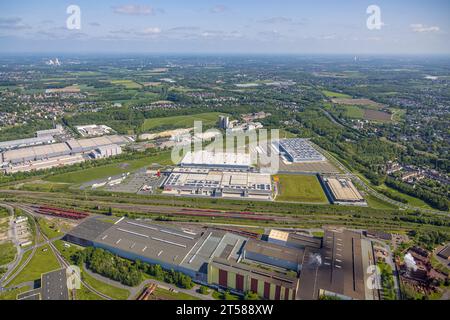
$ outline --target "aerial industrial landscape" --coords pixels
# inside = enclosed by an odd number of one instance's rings
[[[202,54],[152,53],[142,50],[106,53],[34,50],[17,55],[0,48],[0,300],[118,300],[243,301],[314,300],[450,300],[450,191],[449,162],[450,60],[448,53],[436,55],[366,54],[254,54],[238,52]],[[130,4],[110,7],[112,14],[133,20],[170,14],[149,6]],[[137,40],[169,42],[180,31],[166,29],[148,28],[144,36],[135,31],[136,49],[142,44]],[[20,19],[15,22],[10,19],[17,7],[4,4],[7,14],[0,13],[0,37],[10,22],[18,32],[30,32]],[[261,25],[296,25],[293,20],[272,17],[254,23]],[[218,17],[233,10],[223,5],[200,11]],[[421,36],[436,29],[411,25]],[[448,34],[437,32],[448,48]],[[213,30],[204,30],[204,37],[210,39]],[[235,41],[229,33],[224,41]],[[115,35],[129,34],[116,30]]]

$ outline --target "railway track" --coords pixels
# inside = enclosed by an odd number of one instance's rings
[[[16,205],[16,206],[34,217],[36,222],[36,239],[39,234],[44,239],[44,243],[38,245],[36,244],[33,249],[33,253],[29,256],[26,262],[22,265],[20,269],[15,272],[14,276],[10,278],[9,282],[10,281],[23,270],[23,269],[31,259],[38,247],[44,245],[42,244],[48,244],[62,268],[66,268],[70,265],[59,252],[50,239],[47,238],[41,231],[39,225],[36,220],[35,213],[29,207],[22,205]],[[107,300],[113,300],[112,298],[100,292],[81,279],[80,281],[87,289],[101,297]],[[76,289],[73,289],[73,298],[76,299]]]

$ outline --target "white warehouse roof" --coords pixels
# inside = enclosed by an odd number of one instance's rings
[[[179,165],[184,166],[210,166],[233,167],[251,167],[251,161],[250,154],[242,153],[210,152],[212,151],[201,151],[197,152],[188,152]]]

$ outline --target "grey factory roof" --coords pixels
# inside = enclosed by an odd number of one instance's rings
[[[132,220],[127,219],[123,219],[113,225],[97,237],[94,241],[95,245],[105,246],[134,254],[134,255],[175,265],[181,264],[186,258],[188,254],[202,237],[204,233],[200,230],[190,231]]]
[[[243,245],[247,239],[247,238],[234,234],[222,232],[223,231],[206,230],[204,241],[199,242],[187,256],[181,265],[189,269],[202,270],[200,271],[207,272],[201,268],[205,266],[205,262],[209,262],[214,257],[225,257],[237,261]]]
[[[320,161],[325,160],[325,157],[315,149],[307,139],[294,138],[292,139],[284,139],[278,141],[278,145],[281,150],[279,151],[284,151],[288,157],[290,161],[295,162]]]
[[[67,141],[67,143],[71,150],[78,150],[80,149],[84,151],[93,150],[99,147],[113,144],[122,145],[128,143],[127,139],[121,136],[115,135],[107,136],[98,137],[87,139],[80,139],[76,140],[74,139]]]
[[[127,219],[121,219],[112,224],[93,218],[85,221],[68,233],[69,236],[93,242],[95,246],[119,250],[128,254],[151,260],[182,267],[196,272],[200,271],[206,273],[206,265],[213,257],[224,256],[237,260],[243,245],[248,238],[218,230],[183,228]]]
[[[251,166],[251,159],[250,154],[245,153],[229,152],[214,152],[202,150],[197,152],[188,152],[182,160],[180,164],[182,166],[209,166],[232,167],[243,167],[247,168]]]
[[[17,300],[69,300],[69,293],[67,285],[67,281],[66,268],[56,270],[41,275],[41,287],[39,288],[24,292],[17,295]]]
[[[323,245],[323,249],[306,248],[300,278],[301,285],[298,294],[298,298],[306,300],[317,299],[319,294],[319,290],[324,290],[354,299],[365,300],[364,272],[363,268],[361,242],[361,234],[347,230],[337,230],[329,229],[325,231]]]
[[[105,136],[88,139],[70,140],[64,143],[47,144],[38,146],[30,146],[41,143],[55,142],[52,137],[43,137],[20,140],[16,141],[24,141],[27,143],[21,143],[12,147],[8,146],[15,141],[0,142],[0,150],[5,149],[13,149],[2,153],[3,162],[8,162],[17,163],[55,157],[89,151],[97,149],[95,148],[112,145],[124,145],[129,141],[124,137],[116,135],[112,135],[110,136]],[[15,149],[12,148],[21,146],[25,148]],[[37,143],[30,143],[34,141]]]
[[[35,158],[39,159],[54,156],[52,155],[70,154],[70,150],[65,143],[58,143],[54,144],[30,147],[18,149],[6,151],[3,154],[3,158],[5,162],[13,161],[19,159],[26,159]]]
[[[30,138],[14,140],[0,142],[0,150],[16,148],[17,147],[29,146],[33,145],[42,144],[50,142],[54,140],[53,136],[48,135],[50,136],[45,136]]]
[[[256,253],[262,255],[272,257],[281,260],[288,261],[300,264],[303,258],[304,250],[296,248],[291,248],[278,245],[263,241],[259,241],[251,239],[245,243],[244,251]]]
[[[295,233],[289,233],[287,241],[287,245],[293,247],[311,247],[320,248],[322,245],[322,239],[318,238],[312,236]]]
[[[36,288],[38,289],[35,289],[21,293],[17,295],[17,300],[41,300],[41,288]]]
[[[90,218],[86,219],[76,227],[69,232],[68,235],[81,239],[89,241],[93,241],[100,235],[108,229],[112,227],[112,223],[103,221],[98,218]]]
[[[41,284],[41,290],[42,300],[69,300],[69,295],[68,291],[67,282],[66,269],[64,268],[59,270],[53,271],[42,275]]]

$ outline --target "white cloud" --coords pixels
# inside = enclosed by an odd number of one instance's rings
[[[440,32],[440,28],[437,26],[429,26],[422,24],[411,24],[410,27],[413,32],[420,33]]]
[[[161,29],[157,27],[149,27],[151,28],[147,28],[142,31],[142,34],[149,35],[153,34],[157,34],[161,33]]]
[[[146,5],[123,5],[121,6],[117,6],[113,7],[114,12],[118,14],[133,15],[151,15],[155,14],[155,10],[153,7]]]

